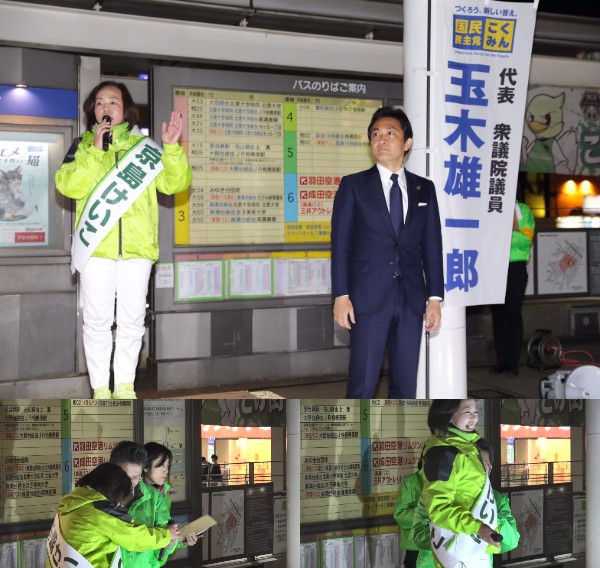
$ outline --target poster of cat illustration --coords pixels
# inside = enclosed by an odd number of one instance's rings
[[[0,247],[44,246],[48,244],[48,205],[49,195],[54,184],[50,184],[48,166],[48,143],[25,141],[0,141]]]

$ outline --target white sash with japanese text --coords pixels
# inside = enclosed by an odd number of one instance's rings
[[[445,568],[490,568],[490,558],[486,551],[488,544],[476,535],[461,534],[442,528],[430,521],[431,548],[438,562]],[[486,483],[478,499],[472,512],[474,518],[483,522],[494,529],[497,525],[497,511],[495,499],[489,478],[486,478]]]
[[[161,160],[162,148],[150,138],[144,137],[128,150],[127,154],[119,161],[118,167],[115,165],[93,190],[82,213],[73,237],[72,258],[72,270],[81,272],[97,247],[133,203],[164,168]]]
[[[95,568],[92,564],[80,554],[77,550],[67,543],[60,531],[59,517],[56,515],[47,540],[46,548],[49,562],[52,568],[71,568],[76,565],[79,568]],[[109,568],[121,568],[122,566],[120,546],[118,547]]]
[[[489,0],[436,0],[432,5],[435,11],[432,15],[433,73],[432,101],[432,177],[436,185],[444,240],[445,305],[458,307],[504,303],[515,200],[533,39],[536,17],[537,1],[524,3]]]

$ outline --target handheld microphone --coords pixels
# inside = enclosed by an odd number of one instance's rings
[[[491,537],[494,542],[498,542],[498,543],[503,541],[503,537],[501,534],[497,533],[493,533],[492,532]]]
[[[110,131],[108,131],[103,134],[102,143],[102,147],[104,151],[107,151],[112,138],[111,135]],[[108,115],[104,115],[102,118],[102,122],[107,122],[111,125],[111,117]]]

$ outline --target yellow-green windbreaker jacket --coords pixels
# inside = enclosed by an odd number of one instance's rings
[[[189,187],[193,176],[183,148],[178,144],[163,144],[162,162],[165,167],[129,208],[97,247],[92,256],[113,259],[145,258],[156,261],[159,255],[158,234],[158,216],[157,191],[166,194],[173,194],[183,191]],[[126,151],[145,135],[136,127],[129,131],[127,123],[122,123],[112,128],[112,141],[106,153],[93,145],[94,131],[86,131],[83,135],[72,161],[62,165],[55,175],[56,187],[61,194],[76,200],[76,226],[92,191],[115,163],[125,155]]]
[[[425,444],[422,469],[424,485],[423,494],[424,505],[429,519],[439,526],[457,533],[477,534],[482,522],[472,516],[472,510],[483,489],[487,477],[486,472],[475,443],[480,437],[476,432],[469,433],[450,427],[446,437],[430,436]]]
[[[141,551],[160,548],[168,545],[171,539],[170,532],[166,529],[135,524],[128,515],[108,501],[104,495],[92,489],[78,487],[62,498],[58,507],[59,524],[63,538],[96,568],[108,568],[118,547],[121,546],[129,550]],[[46,568],[51,568],[50,560],[47,559]]]
[[[417,560],[417,568],[434,568],[434,558],[431,549],[429,521],[426,514],[422,499],[420,499],[414,513],[413,526],[411,533],[411,538],[415,545],[420,550]],[[520,536],[516,525],[516,521],[511,511],[509,498],[497,491],[493,490],[497,508],[498,518],[498,531],[503,537],[500,545],[500,549],[495,552],[502,554],[512,550],[517,547]],[[490,566],[493,566],[493,555],[490,553]]]

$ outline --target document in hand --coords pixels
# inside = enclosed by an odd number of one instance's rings
[[[204,515],[182,526],[179,530],[181,538],[185,539],[188,535],[193,534],[199,535],[207,530],[213,526],[217,524],[217,522],[214,518],[209,515]]]

